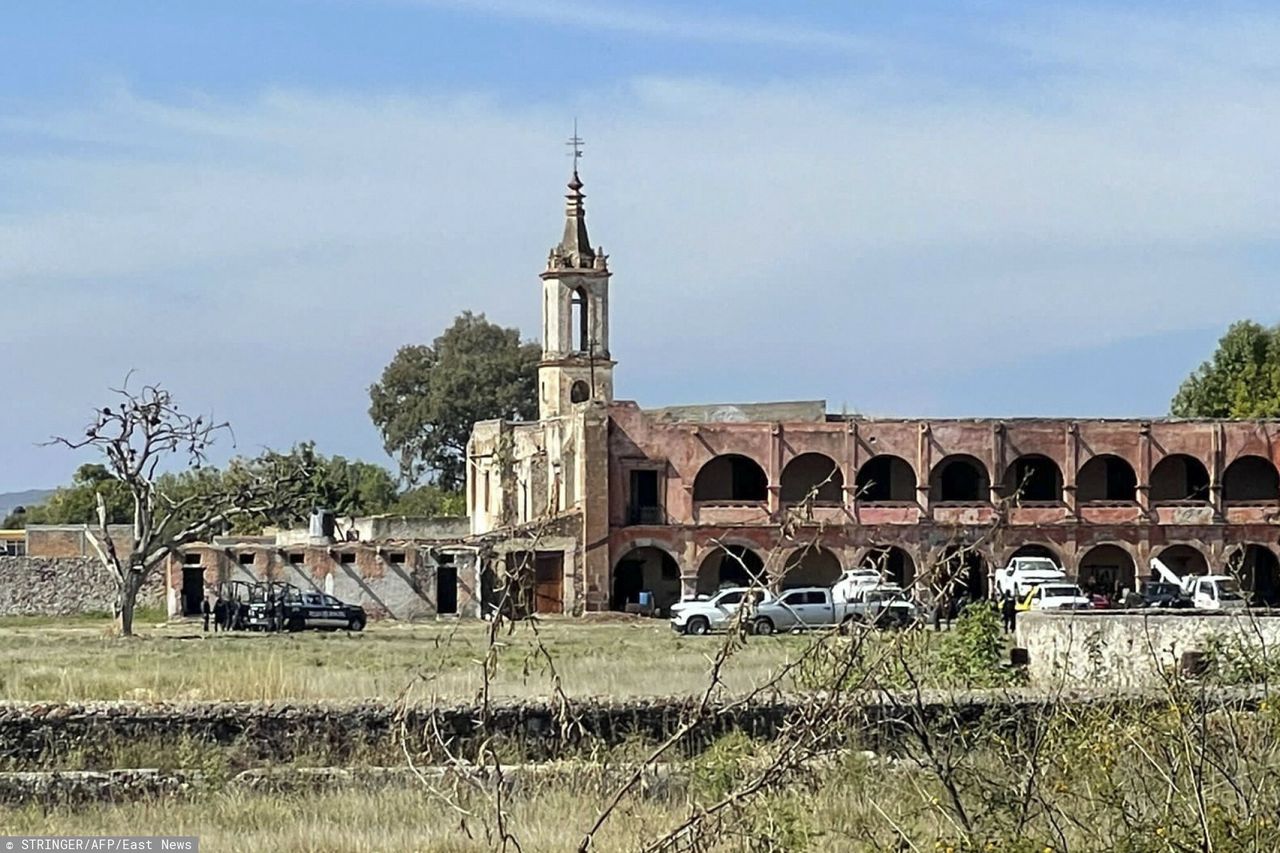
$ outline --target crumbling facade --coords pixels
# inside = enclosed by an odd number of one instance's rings
[[[574,172],[564,234],[543,272],[543,331],[539,422],[479,422],[469,442],[467,496],[472,534],[495,543],[496,552],[521,553],[518,582],[539,590],[535,609],[547,612],[622,609],[648,591],[658,606],[757,574],[778,585],[829,583],[844,566],[873,565],[903,581],[927,583],[943,566],[976,596],[988,594],[993,570],[1015,555],[1049,555],[1087,587],[1115,593],[1148,576],[1148,560],[1157,556],[1179,573],[1234,570],[1261,600],[1279,604],[1280,422],[1143,419],[903,419],[829,415],[823,402],[698,406],[647,411],[613,397],[615,364],[608,346],[609,264],[588,240],[581,182]]]

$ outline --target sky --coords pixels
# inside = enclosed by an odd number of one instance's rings
[[[124,380],[163,383],[187,406],[233,422],[237,443],[222,442],[221,456],[315,440],[320,450],[391,464],[367,415],[369,386],[401,345],[430,342],[464,309],[536,335],[541,268],[561,229],[573,120],[586,142],[581,168],[592,240],[611,255],[616,396],[649,405],[825,398],[831,410],[906,416],[1156,416],[1232,320],[1276,322],[1280,221],[1280,10],[1273,4],[950,2],[672,2],[536,0],[13,0],[0,31],[0,355],[7,381],[0,416],[0,492],[61,484],[84,458],[39,442],[78,431]]]

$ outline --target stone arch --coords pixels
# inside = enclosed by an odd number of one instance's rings
[[[789,555],[784,565],[783,573],[779,580],[779,586],[783,589],[806,586],[830,586],[838,580],[842,570],[841,561],[831,550],[817,545],[808,545],[798,548]]]
[[[874,569],[887,578],[905,588],[915,583],[916,577],[916,567],[914,559],[904,548],[891,545],[878,545],[870,548],[863,554],[859,562],[859,567]]]
[[[1050,559],[1061,569],[1064,564],[1062,556],[1055,547],[1041,543],[1027,543],[1013,549],[1004,561],[1005,565],[1015,557],[1038,557]]]
[[[610,610],[625,610],[627,603],[639,603],[641,591],[650,593],[655,607],[660,611],[665,611],[681,598],[681,581],[679,564],[672,554],[662,548],[651,545],[638,545],[625,552],[615,563],[610,591]]]
[[[1092,457],[1082,465],[1077,474],[1076,491],[1078,501],[1084,503],[1135,502],[1137,494],[1137,478],[1133,466],[1126,460],[1114,454],[1101,454]]]
[[[915,470],[904,458],[890,454],[883,454],[871,457],[859,468],[855,480],[855,493],[859,501],[870,503],[897,502],[915,502],[917,482]]]
[[[1207,555],[1198,546],[1188,543],[1176,543],[1165,546],[1155,554],[1171,571],[1180,576],[1208,574],[1209,570],[1209,563]]]
[[[989,597],[989,567],[987,557],[984,553],[975,547],[961,544],[955,544],[943,548],[934,571],[939,575],[938,581],[941,586],[945,586],[953,597],[961,597],[971,600],[981,600]]]
[[[1223,472],[1223,499],[1225,503],[1233,504],[1262,503],[1273,503],[1280,499],[1280,477],[1274,464],[1266,458],[1255,455],[1244,455],[1235,459]]]
[[[782,471],[780,478],[780,499],[785,504],[801,503],[810,498],[816,503],[829,504],[843,503],[844,476],[839,466],[834,460],[822,453],[810,452],[798,455],[789,461]]]
[[[1055,461],[1042,454],[1026,454],[1016,458],[1007,466],[1002,486],[1002,492],[1005,497],[1012,499],[1017,503],[1061,503],[1063,499],[1063,478],[1061,470]]]
[[[767,500],[768,479],[763,467],[753,459],[744,455],[731,453],[717,456],[705,463],[699,470],[694,482],[693,502],[727,503],[744,502],[762,502]]]
[[[953,454],[942,459],[934,467],[930,477],[930,501],[936,503],[987,503],[990,498],[990,475],[985,465],[976,457],[966,454]]]
[[[1150,478],[1150,498],[1153,503],[1188,501],[1209,501],[1209,474],[1204,464],[1194,457],[1186,454],[1171,454],[1162,458],[1152,470]]]
[[[1135,558],[1127,548],[1115,543],[1104,543],[1096,545],[1083,554],[1078,563],[1077,577],[1079,585],[1087,592],[1107,595],[1118,602],[1125,591],[1136,589],[1137,572]]]
[[[1255,543],[1241,543],[1233,548],[1227,555],[1227,573],[1237,577],[1242,588],[1250,594],[1251,604],[1272,608],[1280,606],[1280,560],[1273,549],[1267,545]]]
[[[585,289],[581,287],[573,288],[571,296],[571,308],[570,321],[572,327],[570,341],[576,352],[589,352],[592,348],[592,343],[590,339],[590,303]]]
[[[583,403],[590,399],[591,394],[589,384],[583,380],[577,380],[572,383],[570,390],[570,401],[573,403]]]
[[[726,545],[716,545],[702,561],[697,572],[697,593],[709,595],[714,593],[723,586],[767,585],[764,561],[753,548],[743,545]]]

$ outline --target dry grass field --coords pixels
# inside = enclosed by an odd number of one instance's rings
[[[109,636],[107,620],[84,618],[62,620],[13,618],[0,620],[0,699],[38,701],[131,700],[340,700],[393,699],[411,685],[420,699],[472,701],[481,687],[488,624],[476,621],[448,621],[410,624],[375,622],[361,634],[308,632],[303,634],[203,633],[196,622],[142,624],[136,639],[122,640]],[[525,622],[502,636],[493,692],[502,697],[549,696],[552,676],[537,649],[539,639],[554,658],[564,691],[570,696],[607,695],[614,697],[691,694],[705,688],[710,657],[721,642],[715,637],[677,637],[663,620],[618,617],[598,620],[549,619],[538,622],[537,633]],[[750,690],[803,645],[802,637],[760,638],[734,657],[724,673],[729,692]]]

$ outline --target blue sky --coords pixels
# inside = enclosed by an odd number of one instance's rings
[[[241,453],[313,438],[324,451],[385,461],[367,414],[367,388],[400,344],[429,341],[463,308],[535,332],[539,267],[559,233],[567,135],[575,115],[588,145],[583,167],[592,237],[612,254],[618,395],[646,404],[812,398],[875,415],[1161,415],[1182,376],[1208,355],[1226,323],[1245,316],[1274,323],[1280,159],[1280,13],[1268,5],[955,3],[579,3],[544,0],[278,0],[166,3],[33,1],[10,5],[0,32],[0,281],[9,320],[0,326],[0,352],[10,380],[0,421],[0,491],[62,483],[80,458],[35,444],[53,433],[73,433],[131,368],[235,424]]]

